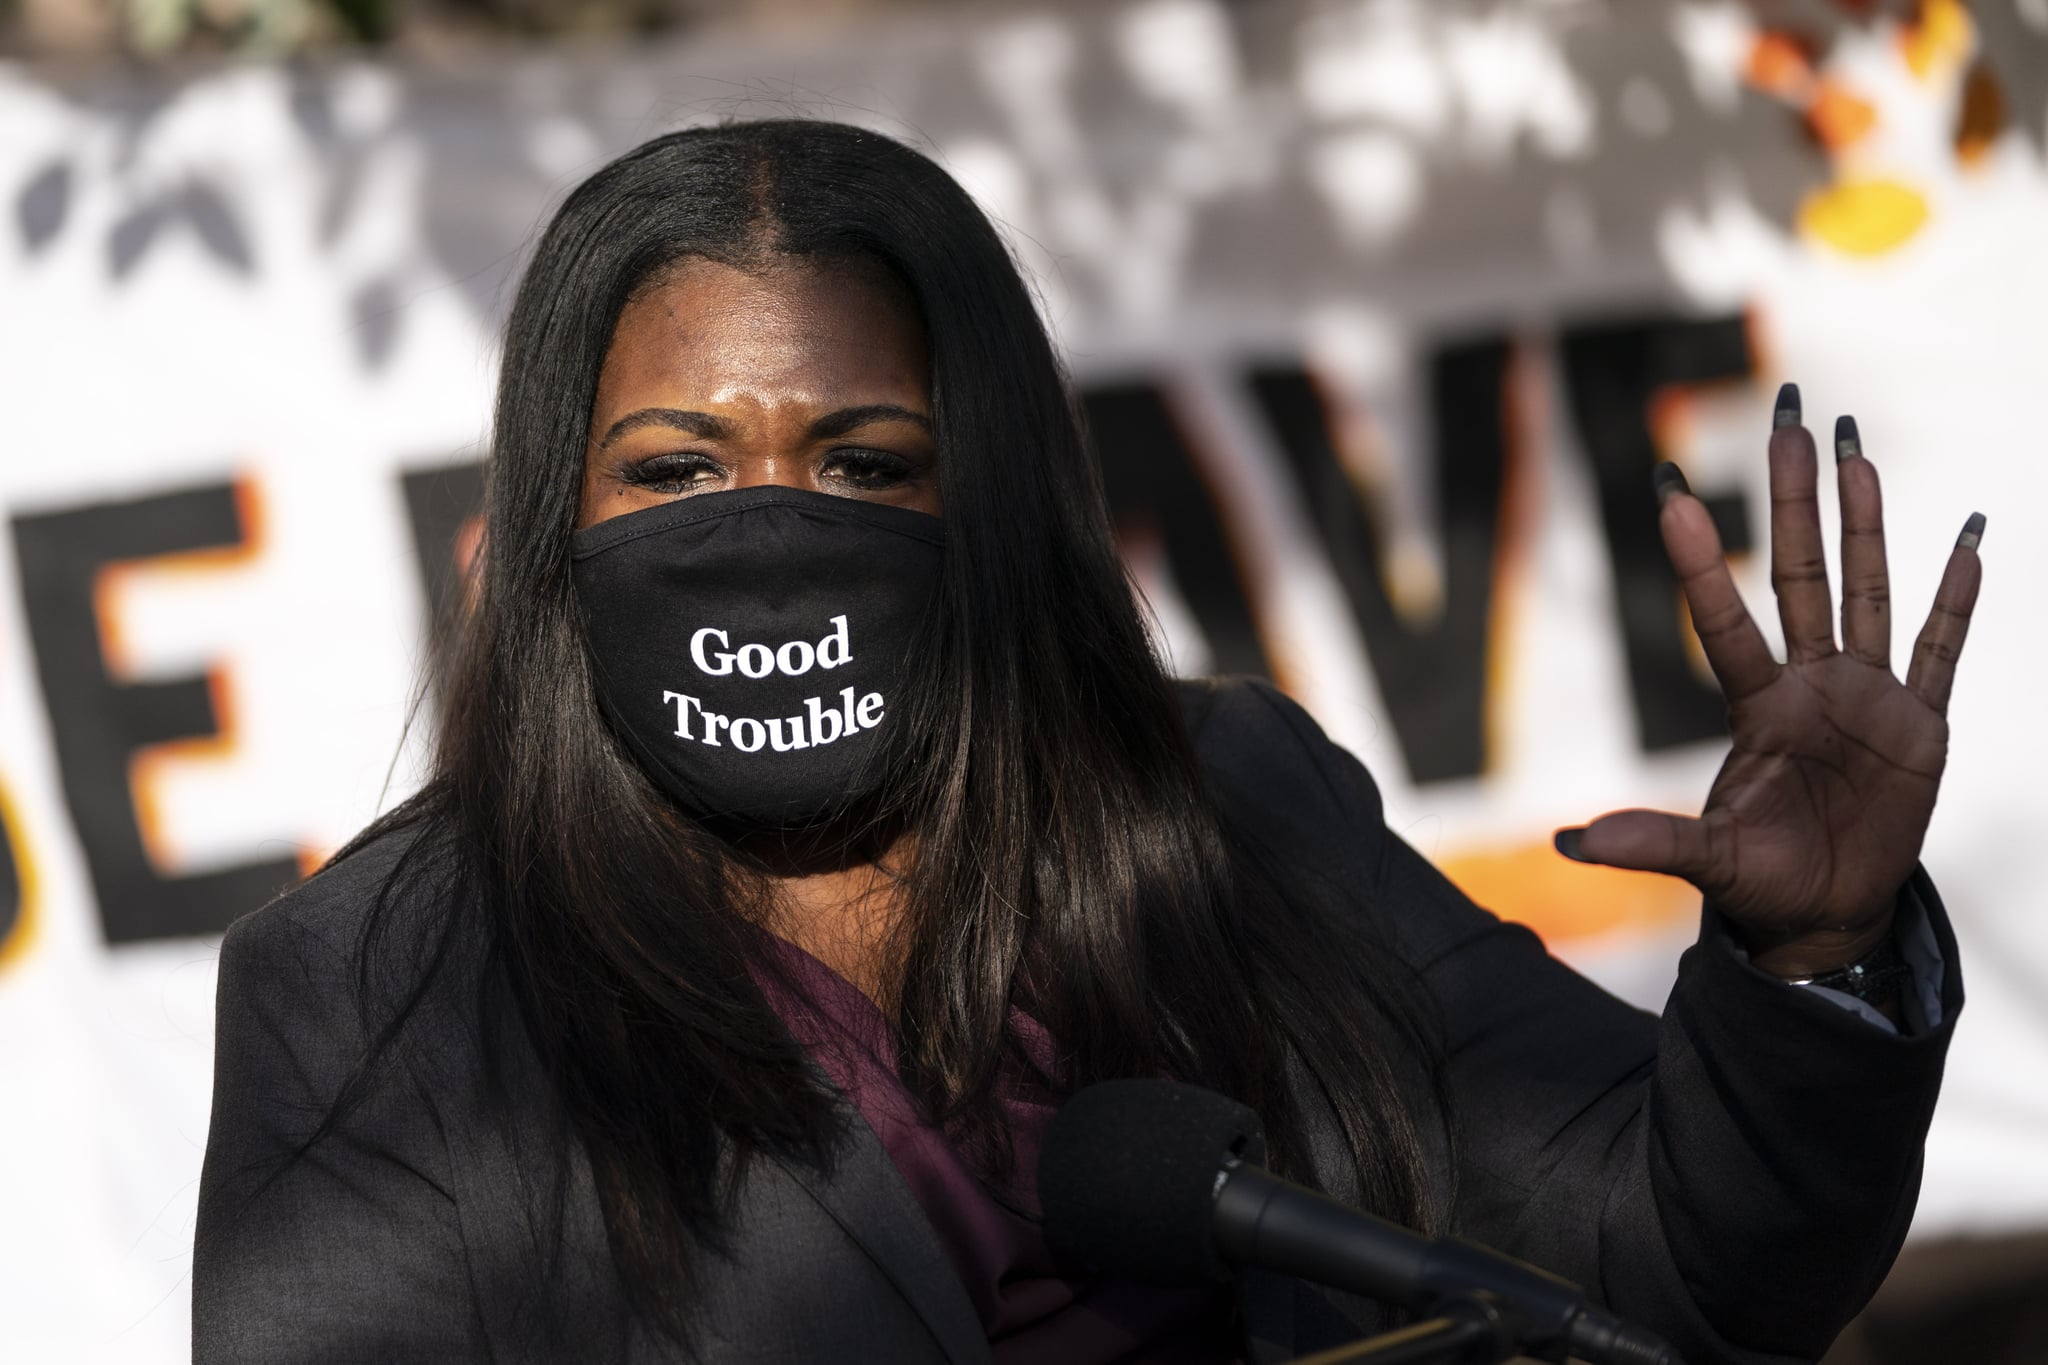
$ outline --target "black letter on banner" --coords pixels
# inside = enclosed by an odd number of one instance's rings
[[[1270,670],[1231,547],[1215,503],[1158,386],[1144,382],[1087,389],[1081,394],[1081,404],[1102,472],[1109,509],[1120,538],[1136,530],[1158,536],[1175,583],[1206,637],[1215,673],[1270,676]]]
[[[0,809],[0,947],[4,947],[9,937],[16,927],[22,910],[23,886],[14,851],[16,832],[7,825],[4,809]]]
[[[401,482],[413,538],[413,546],[426,588],[430,617],[437,632],[450,628],[455,620],[461,598],[461,567],[456,563],[457,541],[465,524],[482,511],[484,485],[482,464],[470,463],[411,471],[402,476]]]
[[[136,683],[118,683],[107,673],[94,602],[97,575],[110,563],[238,544],[243,538],[232,485],[222,483],[138,500],[14,518],[13,523],[24,603],[65,796],[92,878],[106,937],[110,943],[215,933],[298,879],[298,865],[290,858],[244,864],[190,876],[166,876],[153,865],[144,847],[129,779],[129,762],[138,748],[216,733],[219,725],[204,678]]]
[[[1754,366],[1742,317],[1695,320],[1664,318],[1570,328],[1562,336],[1560,351],[1573,420],[1592,466],[1619,600],[1626,663],[1644,749],[1653,750],[1726,737],[1725,704],[1718,690],[1697,675],[1687,656],[1679,613],[1684,610],[1660,536],[1651,475],[1658,456],[1650,425],[1650,405],[1661,390],[1679,386],[1748,378]],[[1702,493],[1729,553],[1742,553],[1752,544],[1747,509],[1740,495]]]
[[[1374,673],[1412,777],[1418,783],[1471,776],[1483,769],[1487,638],[1504,470],[1508,342],[1492,338],[1438,350],[1430,360],[1428,401],[1436,448],[1433,464],[1443,549],[1444,593],[1441,614],[1427,628],[1414,628],[1398,614],[1380,573],[1383,552],[1366,507],[1333,446],[1327,414],[1308,374],[1297,368],[1255,370],[1250,385],[1287,457],[1362,634]]]

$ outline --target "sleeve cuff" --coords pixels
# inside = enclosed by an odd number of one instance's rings
[[[1916,885],[1917,877],[1901,886],[1895,909],[1894,937],[1912,972],[1911,982],[1901,997],[1908,1026],[1905,1032],[1920,1034],[1939,1027],[1942,1021],[1942,988],[1947,966]],[[1868,1003],[1844,992],[1817,985],[1787,982],[1789,987],[1807,992],[1853,1014],[1879,1029],[1896,1034],[1903,1030]],[[1748,962],[1748,952],[1730,936],[1726,941],[1731,952],[1741,961]]]

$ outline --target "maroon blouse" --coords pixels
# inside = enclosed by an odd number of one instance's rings
[[[1230,1296],[1222,1291],[1161,1289],[1122,1281],[1073,1279],[1061,1274],[1046,1245],[1036,1199],[1035,1174],[1039,1146],[1058,1104],[1053,1097],[1017,1078],[1005,1083],[1002,1101],[1015,1159],[1003,1179],[986,1184],[924,1114],[897,1074],[897,1039],[890,1023],[864,993],[801,948],[775,937],[769,943],[782,971],[757,974],[772,1006],[872,1128],[926,1215],[983,1323],[997,1365],[1108,1365],[1112,1362],[1185,1362],[1191,1365],[1227,1365],[1238,1360]],[[1035,1020],[1016,1010],[1011,1021],[1036,1066],[1050,1070],[1053,1042]]]

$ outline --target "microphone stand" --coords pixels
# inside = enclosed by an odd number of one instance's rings
[[[1522,1338],[1490,1295],[1472,1294],[1447,1297],[1432,1306],[1433,1316],[1396,1330],[1294,1360],[1290,1365],[1502,1365],[1521,1356]]]

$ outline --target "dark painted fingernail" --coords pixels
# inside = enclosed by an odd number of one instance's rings
[[[1568,827],[1556,831],[1554,835],[1554,846],[1559,854],[1574,861],[1585,863],[1590,861],[1582,855],[1580,849],[1585,827]]]
[[[1976,550],[1980,544],[1986,524],[1986,519],[1983,513],[1972,513],[1967,519],[1965,525],[1956,542],[1957,548]]]
[[[1773,429],[1799,425],[1802,418],[1802,408],[1800,392],[1796,383],[1786,382],[1781,386],[1776,399],[1773,418]]]
[[[1676,495],[1690,492],[1689,486],[1682,472],[1674,462],[1665,461],[1657,464],[1653,472],[1653,487],[1660,507]]]
[[[1862,457],[1860,438],[1855,418],[1845,415],[1838,418],[1835,430],[1835,454],[1838,463],[1849,459]]]

